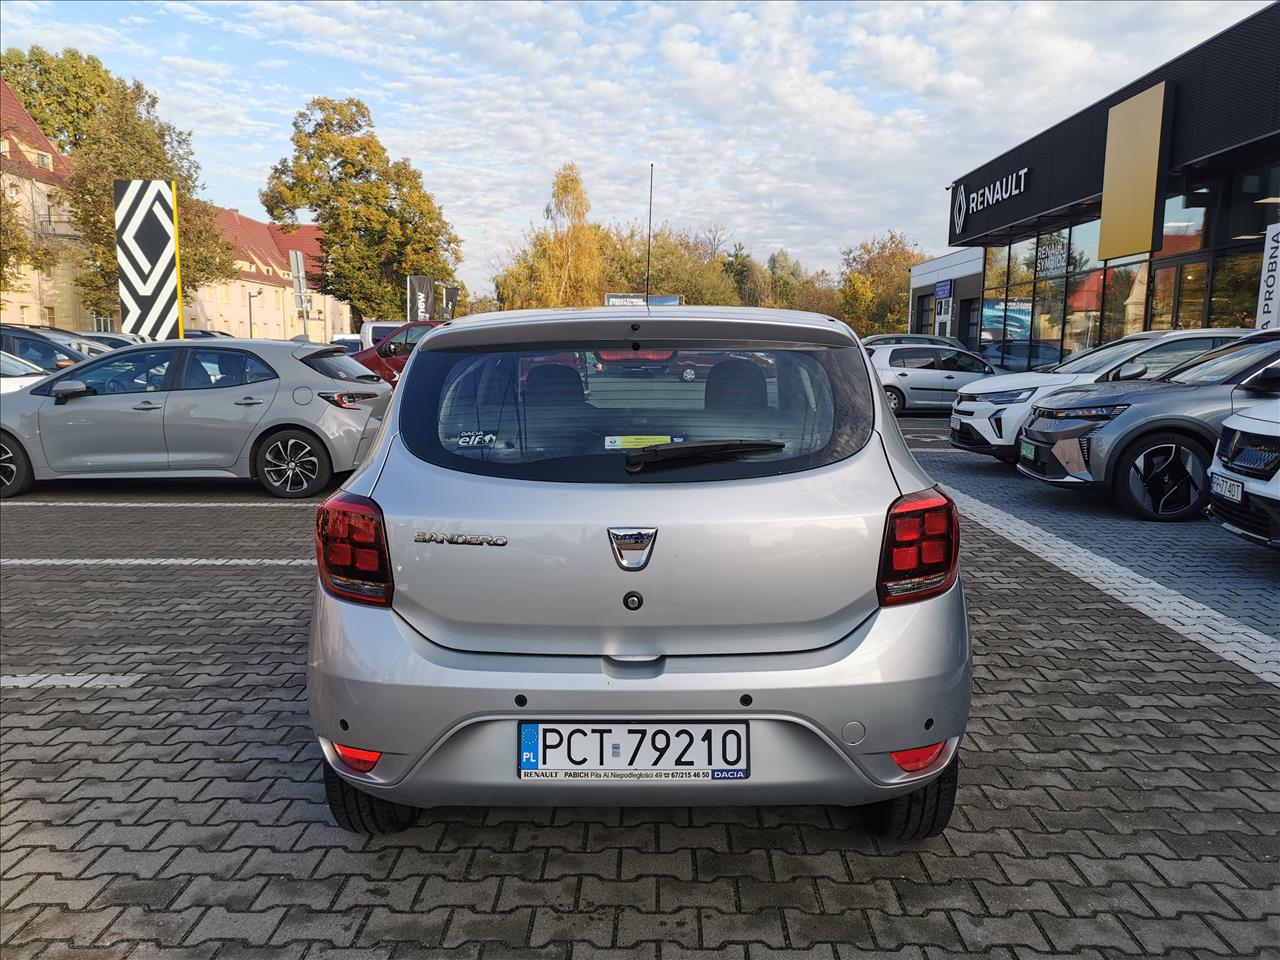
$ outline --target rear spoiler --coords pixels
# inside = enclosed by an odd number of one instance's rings
[[[505,345],[587,342],[598,343],[648,343],[678,344],[683,342],[730,341],[743,346],[818,345],[846,347],[855,345],[856,339],[847,325],[833,319],[826,323],[768,319],[763,317],[644,317],[632,315],[616,317],[589,317],[517,318],[469,323],[447,322],[423,337],[424,349],[436,350]]]

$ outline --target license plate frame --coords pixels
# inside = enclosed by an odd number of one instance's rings
[[[1037,458],[1037,449],[1035,445],[1029,441],[1025,440],[1019,440],[1019,455],[1021,459],[1027,460],[1035,462]]]
[[[962,421],[958,415],[952,414],[949,420],[949,429],[954,430],[959,430]]]
[[[561,720],[557,719],[518,721],[514,724],[516,736],[516,777],[521,783],[542,780],[558,783],[593,782],[618,782],[703,783],[749,780],[751,770],[750,722],[734,720],[650,720],[630,721],[611,719]],[[737,763],[725,763],[718,767],[713,763],[678,767],[665,761],[677,759],[675,731],[685,731],[693,738],[682,748],[686,752],[694,746],[712,751],[714,759],[727,760],[727,749],[717,757],[712,747],[698,744],[705,730],[736,731],[740,753]],[[580,765],[542,766],[541,759],[546,757],[541,730],[545,728],[558,730],[567,742],[564,731],[582,731],[586,740],[578,749],[599,751],[596,759],[623,759],[629,762],[611,765],[595,763],[590,756]],[[663,766],[640,766],[633,761],[651,758],[648,750],[642,757],[632,734],[642,728],[652,749],[654,731],[666,731],[671,745],[662,758]],[[635,752],[631,758],[619,757],[613,750],[615,741],[609,740],[609,756],[604,756],[606,738],[594,738],[593,732],[607,730],[606,737],[619,736]],[[534,757],[528,757],[527,749],[534,746]],[[574,747],[565,749],[566,758]],[[525,738],[532,729],[532,739]],[[559,751],[563,742],[554,747]]]
[[[1210,488],[1211,494],[1215,494],[1232,503],[1239,504],[1243,502],[1243,482],[1214,473],[1211,477],[1211,484]]]

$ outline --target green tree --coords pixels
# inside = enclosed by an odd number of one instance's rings
[[[287,227],[298,225],[298,213],[305,210],[324,232],[321,242],[325,271],[308,279],[314,288],[350,303],[355,323],[365,316],[392,319],[405,316],[405,276],[426,274],[438,281],[453,282],[462,244],[431,194],[424,187],[421,175],[406,159],[392,161],[377,136],[368,106],[356,98],[340,99],[313,98],[294,119],[293,155],[277,162],[259,196],[269,216]]]
[[[32,46],[28,51],[10,47],[0,55],[0,73],[36,123],[61,153],[70,153],[77,150],[96,114],[112,100],[125,92],[128,84],[110,73],[97,57],[85,55],[74,49],[64,49],[60,54],[53,54],[39,46]]]
[[[766,264],[769,272],[773,304],[779,307],[789,308],[793,307],[798,293],[806,278],[806,274],[802,266],[785,250],[779,250],[770,256]]]
[[[122,86],[82,125],[70,177],[62,193],[70,210],[72,222],[80,237],[77,283],[85,303],[95,314],[113,314],[119,306],[114,213],[114,181],[118,179],[156,179],[177,181],[178,217],[183,288],[187,299],[201,286],[234,277],[232,250],[216,223],[216,208],[196,198],[201,188],[199,165],[194,157],[189,134],[160,119],[156,112],[156,98],[137,82]]]
[[[906,330],[909,304],[911,268],[926,259],[914,243],[898,232],[891,230],[886,233],[842,250],[843,269],[841,280],[841,319],[850,324],[860,336]]]
[[[0,198],[0,294],[17,290],[22,279],[22,268],[49,269],[56,263],[58,251],[55,246],[37,236],[20,202],[5,196]]]

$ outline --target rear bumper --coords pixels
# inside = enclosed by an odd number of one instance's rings
[[[935,777],[953,757],[968,716],[972,670],[963,591],[959,584],[945,595],[915,604],[880,609],[844,640],[823,649],[787,654],[668,658],[643,662],[621,662],[602,657],[488,654],[457,651],[431,643],[392,611],[340,602],[317,588],[309,667],[309,693],[313,727],[328,760],[340,774],[365,791],[413,805],[603,805],[864,804],[906,792]],[[750,778],[739,781],[521,781],[517,774],[517,720],[747,720],[750,724]],[[920,773],[903,774],[890,759],[889,751],[947,741],[939,761]],[[356,774],[337,762],[332,741],[384,752],[371,774]]]

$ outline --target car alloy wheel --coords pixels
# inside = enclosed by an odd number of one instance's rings
[[[1203,497],[1206,485],[1206,467],[1190,448],[1174,443],[1162,443],[1143,450],[1134,459],[1127,478],[1129,493],[1136,504],[1156,516],[1169,516],[1182,513],[1191,508]]]
[[[696,369],[692,367],[686,367],[680,371],[680,379],[685,382],[692,382],[696,380],[697,376]]]
[[[0,442],[0,487],[8,488],[17,478],[18,467],[15,455],[8,445]]]
[[[898,413],[902,404],[902,398],[899,392],[895,389],[891,388],[886,388],[885,393],[887,398],[890,411],[895,414]]]
[[[303,440],[291,437],[275,441],[266,450],[264,472],[269,483],[290,493],[300,493],[315,481],[320,471],[319,460],[311,446]]]

